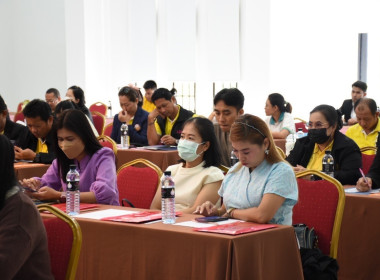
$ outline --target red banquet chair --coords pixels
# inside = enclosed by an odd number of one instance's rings
[[[22,111],[18,111],[20,112],[15,113],[14,118],[14,122],[20,121],[25,122],[25,117]]]
[[[104,128],[103,133],[103,135],[109,136],[107,137],[111,137],[111,135],[113,127],[113,123],[111,123],[107,124]]]
[[[161,169],[150,161],[143,159],[136,159],[121,166],[117,172],[117,183],[119,192],[120,204],[124,206],[124,202],[128,203],[132,207],[149,209],[152,201],[157,190],[160,185],[160,181],[162,174]]]
[[[65,279],[74,280],[78,264],[82,241],[82,233],[79,224],[72,218],[60,210],[52,206],[44,204],[37,205],[39,212],[46,211],[54,215],[56,217],[43,219],[43,222],[46,230],[48,242],[48,247],[50,258],[52,273],[56,280]]]
[[[96,129],[97,130],[99,135],[103,135],[103,131],[105,124],[105,116],[98,112],[91,112],[93,120],[93,123]]]
[[[362,169],[364,174],[366,175],[369,171],[374,159],[376,155],[377,149],[376,147],[368,146],[360,149],[360,150],[362,154]],[[363,152],[367,152],[369,151],[374,154],[367,154]]]
[[[309,228],[314,227],[316,233],[318,237],[318,247],[323,253],[333,258],[337,258],[338,243],[341,224],[343,215],[345,200],[345,195],[343,187],[337,180],[321,172],[314,170],[308,170],[296,173],[299,195],[299,200],[293,209],[293,224],[306,224]],[[311,181],[301,177],[312,175],[319,176],[323,180]]]
[[[302,131],[305,133],[309,132],[308,131],[307,127],[306,126],[306,121],[302,119],[298,118],[294,118],[295,123],[295,127],[296,131],[297,132],[299,128],[302,128]]]
[[[115,141],[109,137],[105,135],[101,135],[97,137],[97,138],[99,142],[103,147],[107,147],[113,150],[114,154],[117,155],[117,145]]]
[[[97,102],[95,103],[91,105],[90,104],[89,111],[92,112],[97,112],[103,115],[104,116],[108,115],[107,114],[108,107],[107,106],[107,105],[101,102]]]

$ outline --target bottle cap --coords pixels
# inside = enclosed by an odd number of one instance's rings
[[[76,169],[76,165],[74,164],[70,164],[70,167],[69,165],[70,170],[75,170]]]
[[[165,171],[164,174],[166,176],[171,176],[171,171]]]
[[[327,154],[331,154],[331,150],[326,150],[325,153]]]

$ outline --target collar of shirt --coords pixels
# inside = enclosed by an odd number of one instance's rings
[[[285,112],[282,112],[280,115],[278,122],[279,122],[283,121]],[[273,125],[276,123],[273,117],[273,115],[270,119],[270,124]]]
[[[373,130],[372,130],[368,135],[362,127],[361,127],[362,129],[362,133],[366,136],[367,136],[374,133],[379,133],[380,131],[380,122],[378,117],[377,124]]]

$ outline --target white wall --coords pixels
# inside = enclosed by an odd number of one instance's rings
[[[15,110],[19,101],[26,99],[43,98],[46,91],[49,87],[55,87],[61,90],[65,89],[66,72],[65,39],[64,0],[58,0],[53,1],[47,0],[32,1],[23,0],[2,0],[0,3],[0,36],[1,40],[0,49],[1,56],[0,71],[0,92],[8,104],[11,111]]]
[[[147,79],[156,79],[160,86],[170,87],[173,80],[190,82],[197,81],[197,113],[207,115],[212,109],[212,80],[218,80],[216,73],[221,76],[233,68],[233,74],[227,75],[233,82],[237,82],[246,99],[245,111],[264,117],[264,105],[267,95],[273,92],[281,92],[293,106],[293,115],[307,120],[309,111],[318,104],[328,103],[338,107],[342,101],[350,96],[351,85],[357,78],[357,37],[360,32],[369,32],[368,95],[374,98],[380,89],[380,33],[376,2],[371,0],[352,1],[254,0],[186,0],[184,5],[191,8],[181,9],[174,20],[167,20],[164,15],[176,13],[171,0],[12,0],[0,0],[0,91],[12,111],[20,100],[44,97],[45,90],[49,87],[57,87],[65,96],[66,88],[74,84],[81,86],[85,91],[88,106],[95,101],[112,102],[115,113],[119,109],[117,94],[119,88],[131,82],[138,82],[139,87]],[[181,40],[175,41],[176,47],[168,49],[168,44],[178,37],[180,24],[174,26],[182,15],[190,19]],[[178,73],[167,71],[175,61],[166,61],[171,51],[178,62]],[[232,30],[223,28],[223,18],[227,20],[229,10]],[[220,49],[225,49],[225,60],[220,54]],[[181,49],[181,53],[175,54],[176,49]],[[218,18],[218,10],[224,17]],[[208,35],[215,33],[211,41]],[[185,42],[194,46],[182,46]],[[211,71],[212,67],[217,67],[217,71]],[[188,58],[183,53],[189,52]],[[146,79],[142,75],[146,71]]]

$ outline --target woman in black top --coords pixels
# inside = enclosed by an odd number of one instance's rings
[[[361,175],[359,169],[362,165],[361,154],[359,148],[355,142],[340,132],[342,126],[341,113],[331,106],[327,105],[319,105],[311,111],[310,115],[308,136],[297,140],[293,149],[290,153],[286,160],[292,165],[295,172],[306,170],[309,164],[314,167],[320,163],[311,162],[313,155],[319,152],[325,152],[326,148],[332,143],[331,153],[334,159],[334,177],[343,185],[355,185]]]
[[[85,98],[84,91],[79,87],[74,85],[69,88],[66,94],[66,97],[70,98],[76,105],[78,109],[82,111],[91,121],[93,123],[92,115],[91,114],[89,110],[85,105]]]

